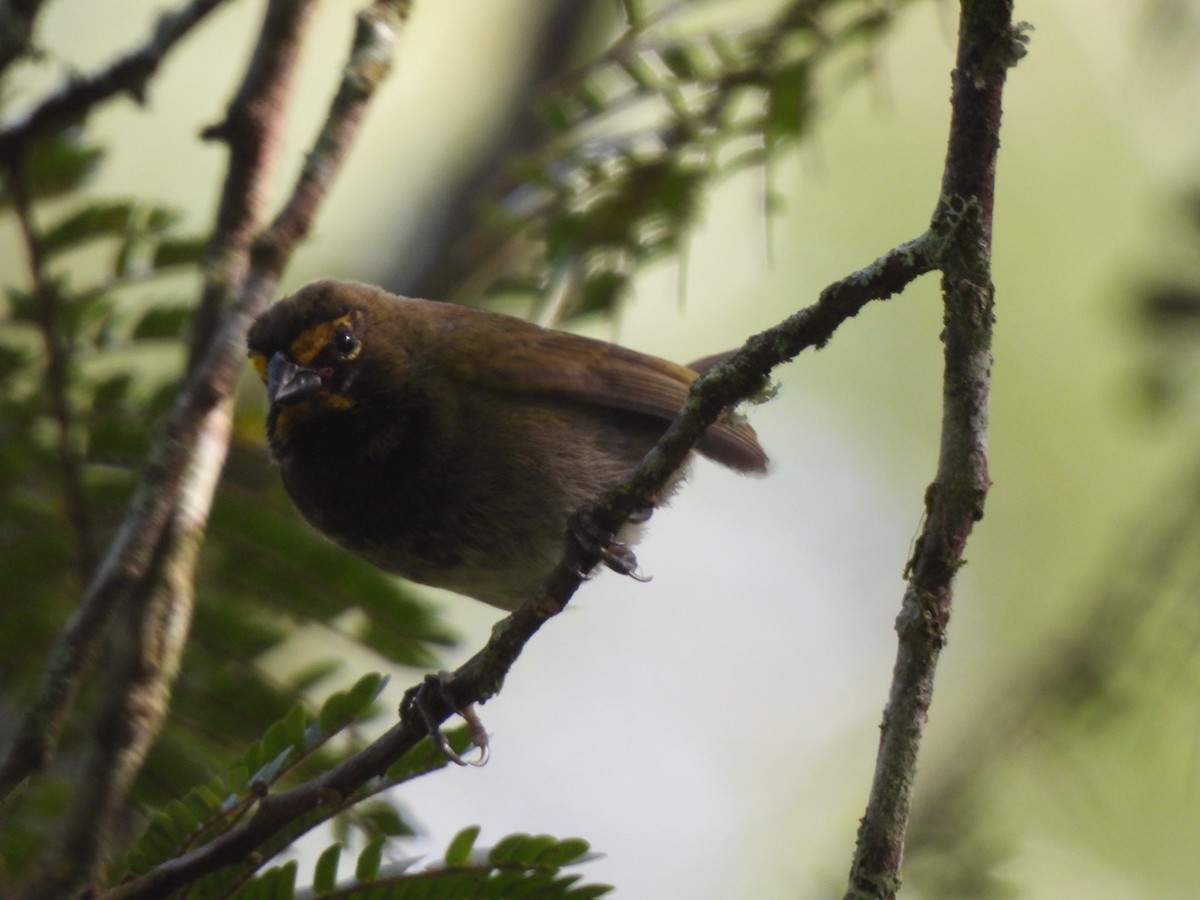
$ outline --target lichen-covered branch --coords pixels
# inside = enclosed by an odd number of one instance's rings
[[[861,822],[846,898],[893,898],[900,887],[900,872],[919,747],[932,698],[934,674],[950,617],[955,575],[964,562],[963,549],[975,523],[981,518],[989,483],[987,463],[987,425],[993,315],[993,288],[990,274],[991,230],[1002,94],[1008,70],[1024,52],[1024,34],[1012,24],[1012,0],[962,0],[956,65],[952,78],[952,120],[942,188],[932,230],[947,237],[939,258],[944,302],[943,422],[937,472],[925,496],[925,520],[907,570],[909,579],[896,625],[899,643],[890,694],[884,711],[876,767],[866,812]]]

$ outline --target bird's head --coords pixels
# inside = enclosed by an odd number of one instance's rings
[[[254,322],[247,336],[250,361],[265,384],[270,405],[267,429],[272,447],[284,446],[299,427],[314,420],[355,409],[362,392],[362,374],[366,368],[372,317],[370,298],[364,298],[358,291],[348,290],[346,282],[318,281],[275,304]]]

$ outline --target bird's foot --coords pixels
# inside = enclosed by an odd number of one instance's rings
[[[406,691],[400,707],[400,716],[404,719],[415,713],[425,725],[429,735],[448,759],[458,765],[480,767],[486,764],[490,757],[489,743],[487,733],[472,704],[462,708],[456,706],[450,686],[453,674],[444,671],[427,675],[421,684]],[[472,744],[479,750],[477,758],[467,759],[454,750],[440,727],[439,716],[434,712],[435,707],[448,708],[456,712],[468,725]]]
[[[628,545],[618,540],[615,535],[597,525],[590,508],[583,508],[569,519],[569,531],[583,550],[598,557],[603,564],[614,571],[643,583],[650,581],[653,577],[639,572],[636,556]],[[641,523],[649,519],[653,511],[653,507],[648,507],[630,516],[630,522]],[[580,577],[588,577],[589,572],[579,571]]]

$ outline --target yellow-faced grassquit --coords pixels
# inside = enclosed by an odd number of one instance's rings
[[[367,284],[323,279],[276,303],[253,324],[248,337],[250,356],[268,391],[267,436],[287,491],[305,519],[331,539],[380,568],[418,582],[449,589],[510,610],[532,594],[562,555],[568,519],[578,508],[627,476],[663,433],[684,402],[694,370],[601,341],[543,328],[516,318],[453,304],[399,297]],[[767,458],[749,424],[725,419],[713,425],[698,446],[698,452],[736,471],[765,472]]]

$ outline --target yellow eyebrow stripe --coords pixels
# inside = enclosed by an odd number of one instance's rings
[[[342,326],[350,326],[352,322],[351,315],[347,314],[338,318],[321,323],[306,330],[293,340],[289,349],[289,355],[296,364],[303,366],[310,366],[323,349],[330,344],[338,328]]]

